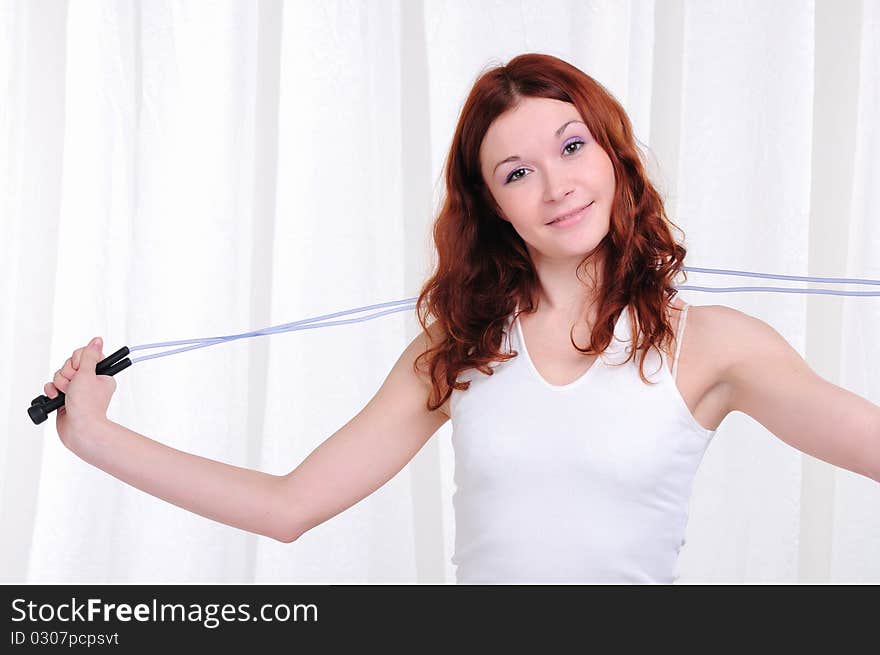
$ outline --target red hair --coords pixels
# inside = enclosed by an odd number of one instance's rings
[[[596,291],[596,322],[587,348],[580,348],[569,334],[575,348],[586,355],[599,355],[610,345],[617,316],[631,304],[638,320],[631,322],[634,347],[624,364],[641,351],[640,378],[650,384],[643,371],[648,347],[666,348],[674,337],[665,309],[677,292],[672,283],[681,270],[687,250],[673,239],[660,195],[646,174],[629,119],[619,102],[598,82],[574,66],[551,55],[528,53],[483,73],[475,83],[463,107],[445,163],[446,196],[432,229],[438,257],[436,268],[419,293],[416,307],[419,322],[427,335],[427,315],[434,315],[442,340],[415,359],[416,372],[420,360],[427,358],[432,390],[426,406],[431,412],[443,405],[454,389],[467,390],[471,382],[457,382],[458,373],[471,367],[491,376],[490,361],[505,361],[519,354],[500,351],[504,325],[519,304],[519,313],[535,311],[539,281],[526,246],[511,224],[499,218],[499,210],[481,175],[479,149],[490,124],[526,97],[551,98],[575,105],[596,142],[606,151],[614,167],[615,193],[611,211],[609,232],[593,252],[586,254],[580,266],[596,255],[602,256],[602,284]]]

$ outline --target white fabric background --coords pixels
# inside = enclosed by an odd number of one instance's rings
[[[0,341],[2,422],[0,426],[0,580],[36,583],[452,583],[452,425],[445,425],[401,473],[369,497],[288,545],[204,519],[139,491],[80,461],[59,442],[52,419],[36,428],[24,410],[73,350],[100,334],[108,354],[124,345],[242,332],[320,314],[416,295],[433,264],[430,226],[441,197],[443,162],[464,97],[482,70],[530,50],[565,58],[607,86],[627,109],[673,220],[684,229],[689,253],[686,265],[812,275],[880,278],[880,1],[639,1],[228,1],[224,2],[5,0],[0,1]],[[412,311],[351,325],[244,340],[141,363],[120,375],[108,418],[177,449],[275,474],[286,474],[367,403],[419,326]],[[697,475],[679,583],[880,582],[880,490],[875,482],[800,454],[746,415],[734,413],[722,423]],[[682,292],[686,302],[734,306],[773,325],[824,378],[880,404],[880,304],[876,299],[794,294]],[[691,273],[687,284],[742,285],[748,280]]]

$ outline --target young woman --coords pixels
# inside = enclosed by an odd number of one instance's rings
[[[673,582],[684,535],[692,480],[708,444],[727,413],[743,411],[794,448],[838,466],[880,481],[880,407],[819,377],[777,332],[762,321],[721,305],[690,307],[675,297],[674,280],[681,272],[687,250],[673,239],[660,196],[646,176],[625,110],[603,87],[577,68],[549,55],[524,54],[480,76],[464,105],[447,160],[445,201],[433,229],[439,264],[417,299],[422,332],[404,350],[377,393],[361,411],[286,476],[274,476],[205,459],[164,446],[105,418],[115,384],[114,378],[94,374],[101,346],[78,349],[44,388],[49,398],[64,390],[67,404],[56,417],[59,437],[76,455],[139,489],[216,521],[289,542],[363,499],[397,474],[448,419],[454,424],[457,582],[511,583]]]

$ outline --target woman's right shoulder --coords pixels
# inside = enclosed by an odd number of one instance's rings
[[[425,329],[420,329],[417,335],[410,341],[405,350],[417,355],[422,353],[443,343],[445,339],[445,330],[439,325],[439,321],[435,321]]]
[[[419,356],[431,349],[436,347],[444,342],[446,338],[446,332],[438,321],[434,321],[424,330],[420,330],[419,334],[411,341],[405,350],[406,355],[403,359],[414,365]],[[422,357],[415,367],[419,382],[427,398],[432,392],[432,381],[430,375],[427,357]],[[438,409],[448,417],[450,416],[449,399]]]

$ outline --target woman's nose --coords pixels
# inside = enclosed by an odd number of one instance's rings
[[[555,166],[550,165],[545,168],[545,177],[544,198],[545,202],[559,201],[564,199],[573,192],[574,186],[569,178],[570,172],[566,171],[564,166]]]
[[[573,192],[573,185],[568,181],[559,175],[552,179],[549,175],[545,187],[544,202],[562,201]]]

